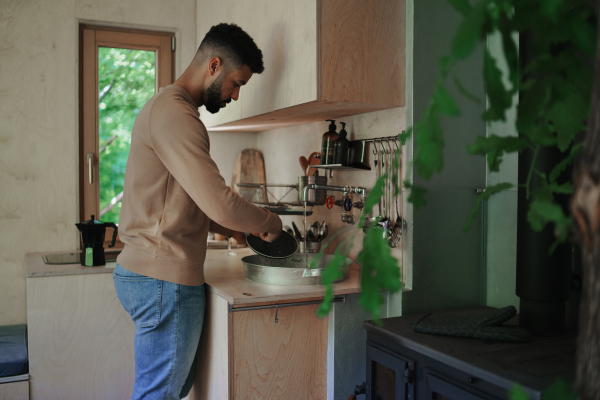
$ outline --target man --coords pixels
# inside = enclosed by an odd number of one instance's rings
[[[243,232],[262,232],[261,239],[272,241],[281,233],[281,218],[243,200],[226,185],[209,153],[209,138],[205,127],[199,118],[198,107],[204,105],[209,112],[214,113],[239,97],[240,88],[248,82],[252,75],[263,71],[262,54],[250,36],[236,25],[221,24],[211,28],[202,42],[191,64],[173,85],[163,88],[144,105],[134,124],[124,186],[124,194],[119,228],[120,238],[126,244],[118,259],[113,276],[118,297],[135,324],[135,378],[133,399],[178,399],[187,396],[193,382],[194,370],[193,364],[202,326],[205,302],[203,269],[208,231],[232,237],[239,242],[246,240]]]

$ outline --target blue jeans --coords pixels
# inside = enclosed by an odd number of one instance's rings
[[[195,368],[195,356],[201,333],[205,308],[205,286],[187,286],[159,280],[134,273],[117,264],[113,276],[117,295],[123,307],[130,315],[135,325],[134,351],[135,355],[135,381],[132,399],[156,400],[161,399],[180,399],[188,395],[193,383]]]

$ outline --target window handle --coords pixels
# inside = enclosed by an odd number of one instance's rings
[[[93,171],[94,159],[94,155],[93,153],[89,153],[87,154],[88,174],[89,180],[89,184],[92,184],[93,182]]]

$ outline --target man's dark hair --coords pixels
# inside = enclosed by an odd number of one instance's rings
[[[234,24],[221,23],[212,27],[201,42],[198,50],[212,57],[216,56],[222,58],[225,64],[231,63],[231,66],[238,70],[245,64],[249,66],[250,70],[254,73],[262,73],[264,69],[261,50],[257,46],[252,38],[238,26]]]

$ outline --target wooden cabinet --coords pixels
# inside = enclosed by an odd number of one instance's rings
[[[203,331],[196,359],[197,364],[194,385],[189,396],[189,400],[254,399],[325,399],[327,395],[327,319],[318,319],[315,315],[316,304],[229,312],[228,301],[209,290]]]
[[[198,41],[202,39],[210,27],[218,21],[238,24],[252,36],[263,53],[265,71],[259,75],[255,74],[247,85],[242,88],[239,101],[233,102],[216,114],[210,114],[202,108],[201,118],[210,130],[256,131],[358,114],[405,105],[405,0],[267,0],[238,1],[225,0],[220,7],[198,9]]]
[[[44,266],[40,253],[27,258],[28,269],[27,288],[27,312],[30,388],[31,400],[72,399],[87,399],[91,400],[124,399],[131,397],[135,375],[133,342],[135,329],[130,317],[122,308],[115,292],[110,268],[100,267],[87,267],[88,271],[82,272],[74,268],[82,269],[80,265]],[[51,267],[63,268],[67,271],[45,272]]]

